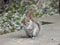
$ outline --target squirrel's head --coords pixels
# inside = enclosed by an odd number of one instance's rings
[[[28,12],[26,15],[26,16],[23,21],[24,26],[25,25],[29,25],[30,20],[32,20],[33,16],[33,12]]]

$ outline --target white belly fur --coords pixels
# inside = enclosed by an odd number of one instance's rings
[[[36,36],[36,34],[38,32],[39,28],[38,25],[34,22],[30,20],[30,25],[24,28],[28,30],[25,30],[27,34],[28,33],[29,36],[31,31],[34,31],[32,33],[33,36]],[[32,30],[29,30],[29,29],[32,29]],[[32,25],[34,25],[32,26]],[[34,26],[34,27],[33,27]]]
[[[33,36],[36,36],[36,32],[37,33],[39,29],[37,24],[34,24]]]

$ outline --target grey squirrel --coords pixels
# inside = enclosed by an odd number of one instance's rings
[[[26,32],[27,36],[32,38],[33,37],[37,37],[38,36],[41,29],[41,25],[48,24],[52,24],[52,22],[39,21],[39,20],[36,21],[33,15],[34,15],[33,12],[29,12],[26,16],[26,19],[25,17],[23,21],[22,24],[23,22],[24,31]]]
[[[34,21],[33,16],[33,14],[31,12],[27,14],[26,17],[25,19],[24,17],[24,19],[22,23],[23,23],[24,31],[25,31],[27,36],[32,38],[33,37],[39,36],[38,35],[40,31],[40,26],[38,22]]]

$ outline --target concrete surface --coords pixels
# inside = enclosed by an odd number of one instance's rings
[[[2,35],[0,35],[0,45],[60,45],[60,16],[58,16],[54,15],[56,16],[51,16],[43,18],[38,19],[42,21],[46,21],[49,22],[47,21],[51,22],[55,22],[53,24],[49,24],[41,25],[41,28],[39,36],[34,39],[28,38],[27,38],[25,33],[24,30],[23,30],[16,32],[6,34]]]

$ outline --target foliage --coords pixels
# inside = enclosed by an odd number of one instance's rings
[[[39,13],[36,13],[35,16],[38,17],[42,17],[43,15]]]
[[[21,23],[23,19],[24,19],[27,12],[33,10],[34,10],[35,16],[37,17],[41,17],[45,14],[52,15],[56,14],[55,13],[56,11],[57,13],[56,9],[51,8],[54,7],[54,4],[53,5],[52,7],[52,3],[51,1],[51,4],[47,5],[49,6],[43,7],[44,4],[42,4],[42,9],[38,8],[38,7],[35,3],[34,5],[34,1],[30,1],[29,3],[25,2],[25,0],[20,0],[21,2],[20,3],[16,3],[12,5],[10,10],[6,13],[2,15],[1,13],[0,16],[0,30],[4,30],[12,32],[16,32],[14,31],[22,29],[21,28]],[[53,4],[54,2],[55,3],[54,1]],[[55,12],[54,12],[54,11],[55,11]]]

